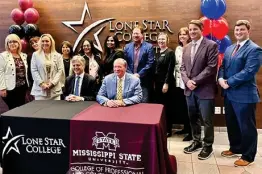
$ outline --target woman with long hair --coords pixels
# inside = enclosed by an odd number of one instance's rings
[[[104,51],[103,66],[103,71],[105,77],[107,75],[113,73],[113,62],[118,58],[124,58],[124,54],[123,49],[120,48],[120,44],[118,39],[116,35],[110,35],[106,37],[104,44],[104,48],[105,52]]]
[[[32,76],[34,81],[32,89],[31,94],[35,96],[35,100],[60,100],[60,96],[62,93],[62,87],[64,83],[64,70],[63,59],[61,55],[56,51],[55,46],[55,42],[53,38],[50,34],[44,34],[40,37],[39,44],[39,50],[33,53],[31,63],[31,70]]]
[[[64,68],[65,73],[65,77],[67,77],[73,73],[71,72],[70,73],[70,69],[72,71],[72,69],[70,65],[71,65],[71,60],[74,55],[73,48],[72,44],[68,41],[63,41],[61,45],[60,50],[61,53],[63,58]]]
[[[96,79],[96,84],[95,91],[98,92],[102,82],[103,73],[102,68],[102,63],[101,56],[100,52],[96,49],[93,43],[93,41],[87,39],[82,42],[79,54],[84,57],[86,61],[85,72],[86,73],[92,76]]]

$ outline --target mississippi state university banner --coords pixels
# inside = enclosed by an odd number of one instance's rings
[[[171,174],[176,173],[176,164],[174,159],[172,164],[171,162],[167,150],[167,141],[164,132],[163,105],[143,104],[120,108],[112,108],[102,107],[97,104],[94,104],[79,114],[71,120],[70,127],[70,174],[166,174]]]
[[[25,105],[2,114],[0,121],[0,133],[2,138],[1,149],[1,164],[3,168],[3,174],[85,174],[171,174],[176,173],[176,161],[174,157],[169,156],[167,149],[167,140],[165,134],[165,123],[163,111],[163,106],[151,104],[140,104],[132,106],[120,108],[109,108],[103,107],[94,102],[83,102],[71,103],[64,101],[34,101]]]

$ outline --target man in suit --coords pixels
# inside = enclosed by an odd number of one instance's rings
[[[140,103],[142,99],[142,89],[140,85],[140,81],[139,78],[138,78],[133,75],[126,72],[127,68],[127,63],[124,59],[120,58],[119,58],[114,61],[114,73],[106,76],[104,79],[101,87],[96,98],[98,103],[104,106],[111,107],[118,107],[130,105]]]
[[[189,24],[189,34],[192,41],[184,48],[183,53],[182,63],[181,70],[182,79],[186,85],[185,92],[188,108],[190,124],[192,129],[193,143],[189,146],[184,148],[184,153],[190,154],[202,148],[201,152],[198,154],[198,158],[202,160],[209,158],[213,152],[212,145],[214,141],[214,128],[213,124],[214,110],[216,87],[216,79],[218,56],[218,47],[216,43],[212,41],[207,39],[202,36],[203,26],[202,22],[199,20],[192,20]],[[204,127],[204,133],[203,146],[201,140],[201,127],[200,116],[202,116]]]
[[[228,134],[228,138],[230,143],[230,149],[222,152],[221,155],[225,157],[232,157],[237,155],[235,154],[242,154],[241,158],[235,161],[235,166],[247,166],[253,163],[254,161],[257,150],[257,134],[255,114],[256,103],[260,101],[255,76],[260,67],[260,61],[262,57],[262,49],[249,39],[250,29],[250,23],[246,20],[239,20],[235,23],[234,33],[237,43],[230,46],[226,49],[222,65],[219,70],[218,77],[220,86],[223,88],[223,92],[225,109],[225,115]]]
[[[68,77],[67,77],[65,85],[65,93],[64,91],[65,100],[74,102],[77,101],[94,101],[95,99],[95,78],[88,74],[85,74],[84,70],[85,66],[85,59],[81,56],[74,56],[71,61],[74,73],[74,74]]]
[[[142,102],[145,103],[149,102],[150,98],[149,99],[149,95],[153,87],[152,83],[153,77],[153,72],[152,68],[154,63],[154,53],[152,44],[148,43],[143,40],[143,28],[136,26],[133,30],[132,36],[133,42],[130,43],[125,46],[124,52],[128,67],[127,68],[127,72],[134,74],[136,77],[140,78],[142,90],[143,92],[143,97]]]

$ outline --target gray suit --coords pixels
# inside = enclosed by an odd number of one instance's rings
[[[185,91],[188,107],[190,122],[192,130],[193,140],[200,142],[201,140],[201,134],[200,113],[204,121],[204,129],[205,135],[204,142],[204,146],[212,146],[214,139],[213,117],[214,113],[214,102],[216,87],[216,80],[218,51],[217,44],[214,42],[205,38],[203,38],[196,53],[192,65],[191,62],[191,51],[192,43],[189,44],[184,48],[181,68],[181,72],[182,78],[185,84],[187,84],[188,80],[192,80],[196,82],[196,87],[192,92],[186,85]]]
[[[125,75],[124,87],[123,94],[123,101],[126,105],[130,105],[140,103],[142,100],[142,89],[140,85],[140,79],[131,74],[127,73]],[[103,81],[102,85],[100,89],[96,98],[98,103],[102,105],[103,104],[109,100],[115,100],[117,92],[117,75],[113,73],[114,74],[107,75]]]

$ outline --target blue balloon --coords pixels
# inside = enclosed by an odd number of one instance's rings
[[[201,10],[204,15],[205,16],[210,19],[218,19],[225,13],[226,9],[226,4],[224,0],[201,0]]]
[[[224,53],[227,47],[231,45],[232,43],[232,42],[229,36],[227,34],[220,42],[219,47],[219,51],[220,53]]]
[[[205,37],[208,38],[210,40],[211,40],[215,41],[218,45],[219,54],[220,53],[224,53],[227,47],[231,45],[232,43],[232,42],[229,36],[227,35],[221,40],[217,39],[213,36],[212,35],[209,35]]]

